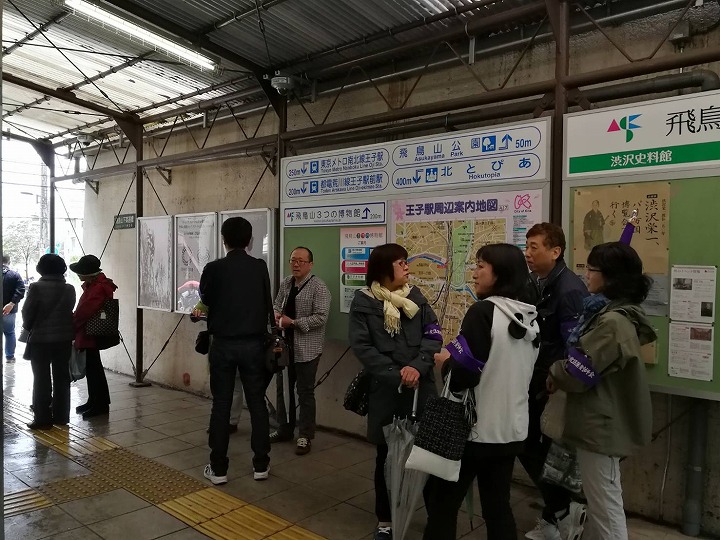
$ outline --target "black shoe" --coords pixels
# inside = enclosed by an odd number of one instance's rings
[[[86,420],[93,417],[101,416],[109,414],[109,406],[103,407],[93,407],[86,411],[82,414],[83,420]]]
[[[75,410],[77,414],[81,414],[91,409],[92,408],[92,404],[90,402],[86,402],[86,403],[79,406],[77,406]]]
[[[53,425],[52,423],[34,421],[31,423],[27,423],[27,427],[33,430],[47,430],[52,429]]]
[[[55,419],[55,417],[52,421],[52,424],[58,426],[65,426],[69,424],[69,419]]]

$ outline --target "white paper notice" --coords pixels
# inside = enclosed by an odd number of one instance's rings
[[[713,346],[714,342],[713,327],[707,324],[678,323],[672,322],[670,326],[668,367],[668,374],[673,377],[678,377],[698,380],[709,381],[713,380]]]
[[[673,266],[671,277],[672,286],[670,304],[670,318],[674,321],[685,321],[713,323],[715,312],[714,307],[716,295],[716,277],[717,269],[713,266]]]

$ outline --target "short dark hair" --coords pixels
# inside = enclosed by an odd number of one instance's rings
[[[560,247],[561,249],[560,259],[563,258],[566,247],[566,241],[564,232],[562,228],[555,224],[546,222],[542,222],[536,224],[527,231],[526,235],[526,239],[536,236],[543,235],[545,238],[543,244],[549,249],[556,247]]]
[[[249,221],[241,217],[230,217],[222,224],[221,233],[224,242],[229,249],[245,249],[249,244],[252,237],[252,226]]]
[[[604,280],[602,294],[611,300],[618,299],[625,299],[638,304],[642,303],[647,297],[652,284],[652,279],[644,273],[642,261],[636,251],[627,244],[619,242],[608,242],[594,247],[588,256],[587,265],[594,267],[602,273]]]
[[[314,260],[313,252],[308,248],[304,246],[296,246],[291,252],[291,253],[299,249],[307,250],[309,262],[313,262]]]
[[[10,263],[10,256],[8,255],[3,255],[2,258],[2,264],[7,265]]]
[[[529,275],[527,264],[523,252],[515,245],[503,243],[483,245],[477,252],[477,259],[489,264],[496,278],[493,289],[488,296],[501,296],[516,300],[525,298]]]
[[[381,283],[386,279],[394,279],[394,272],[393,263],[398,260],[403,259],[407,259],[408,253],[406,249],[399,244],[391,243],[387,243],[374,248],[371,253],[368,262],[368,267],[366,277],[366,285],[371,286],[373,282]]]
[[[63,275],[67,270],[67,266],[63,258],[56,254],[44,254],[39,260],[36,266],[36,270],[41,276],[52,275]]]

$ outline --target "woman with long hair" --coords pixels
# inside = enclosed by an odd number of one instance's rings
[[[583,538],[587,540],[627,540],[628,536],[622,496],[619,461],[650,442],[652,421],[651,399],[640,349],[642,345],[655,341],[656,336],[640,304],[647,298],[652,282],[643,272],[642,261],[633,248],[623,242],[609,242],[594,247],[587,258],[586,279],[591,296],[586,299],[583,314],[568,341],[568,359],[555,362],[551,367],[547,383],[549,393],[559,389],[568,392],[563,440],[576,448],[585,495],[588,503],[588,517]]]
[[[368,417],[368,440],[377,446],[375,476],[375,510],[378,521],[375,540],[392,540],[391,511],[384,471],[388,450],[382,428],[391,423],[394,417],[407,417],[412,413],[414,389],[419,388],[418,414],[422,411],[427,398],[437,393],[433,374],[434,354],[440,350],[442,338],[436,315],[419,289],[409,285],[408,253],[401,245],[391,243],[376,247],[369,257],[365,288],[357,291],[350,307],[349,340],[353,351],[371,377]]]
[[[529,429],[528,390],[539,350],[539,334],[536,308],[519,300],[525,297],[528,270],[522,250],[511,244],[490,244],[477,251],[477,264],[473,274],[474,286],[478,301],[469,308],[463,320],[459,336],[435,357],[450,380],[449,387],[453,393],[469,391],[474,401],[474,420],[463,454],[458,482],[451,482],[431,476],[426,487],[426,504],[428,520],[424,535],[424,540],[455,540],[458,510],[473,481],[477,477],[483,515],[489,540],[517,540],[516,526],[510,503],[510,489],[515,458],[522,450]]]

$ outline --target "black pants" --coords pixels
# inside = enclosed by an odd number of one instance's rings
[[[544,502],[542,517],[548,522],[552,523],[556,522],[556,515],[568,509],[571,501],[571,495],[568,490],[540,480],[543,467],[552,440],[542,434],[540,427],[540,418],[548,399],[545,390],[546,381],[548,373],[542,370],[536,370],[531,381],[529,400],[529,418],[528,437],[525,444],[525,451],[519,455],[519,460],[528,474],[540,491]]]
[[[284,375],[280,372],[276,378],[277,390],[278,432],[282,438],[293,437],[296,423],[299,430],[299,437],[314,438],[316,427],[316,415],[315,382],[320,356],[309,362],[296,363],[292,354],[287,372],[289,404],[286,409],[284,394]],[[295,387],[297,390],[299,406],[299,419],[296,411]]]
[[[34,419],[39,423],[50,423],[65,424],[69,422],[70,406],[70,385],[69,362],[71,351],[72,341],[52,343],[32,343],[31,364],[34,377],[33,382],[33,403]]]
[[[255,471],[262,472],[268,468],[270,460],[269,416],[265,401],[265,394],[268,380],[265,359],[264,339],[260,337],[256,339],[225,339],[218,337],[212,339],[209,352],[210,374],[210,383],[213,400],[209,431],[210,463],[215,474],[221,476],[226,475],[229,463],[227,453],[229,442],[229,422],[235,382],[235,374],[239,373],[251,422],[251,448],[254,454],[253,463]]]
[[[375,513],[379,522],[391,522],[391,509],[385,475],[385,465],[388,453],[388,446],[384,444],[382,445],[377,445],[376,466],[374,475],[375,493]]]
[[[88,391],[88,402],[91,408],[106,408],[110,403],[109,391],[105,372],[101,360],[99,349],[86,349],[86,375]]]
[[[510,502],[510,493],[513,467],[515,455],[488,456],[482,449],[483,445],[475,443],[467,443],[462,460],[460,473],[458,482],[450,482],[431,476],[426,487],[425,497],[428,517],[423,540],[455,540],[457,536],[457,516],[463,501],[475,478],[477,478],[483,517],[486,523],[488,540],[517,540],[516,526]]]

